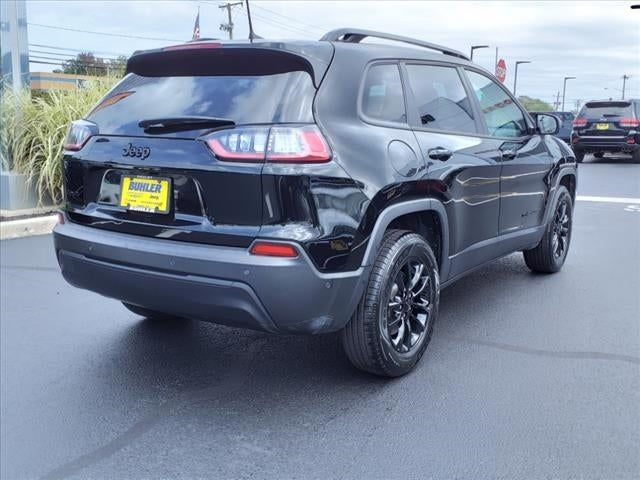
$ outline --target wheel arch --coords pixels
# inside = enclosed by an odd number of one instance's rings
[[[370,235],[368,244],[363,257],[362,266],[372,265],[382,242],[385,233],[390,226],[400,226],[404,224],[404,219],[415,214],[433,215],[438,220],[439,232],[439,255],[436,253],[440,269],[440,277],[443,282],[448,276],[450,264],[449,259],[449,232],[447,215],[443,203],[433,198],[424,198],[394,204],[386,207],[379,215]]]
[[[570,194],[573,202],[575,203],[577,187],[577,170],[574,168],[566,168],[560,170],[560,171],[555,182],[555,187],[552,189],[549,201],[547,202],[544,219],[544,224],[546,225],[550,219],[553,212],[553,207],[557,200],[560,188],[562,186],[566,187]]]

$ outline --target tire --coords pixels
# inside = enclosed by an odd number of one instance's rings
[[[632,154],[632,158],[634,163],[640,163],[640,148],[636,148],[633,152]]]
[[[585,155],[584,151],[576,150],[574,152],[575,158],[577,163],[582,163]]]
[[[595,158],[600,159],[604,157],[604,152],[596,152],[593,154]]]
[[[144,317],[148,319],[159,321],[164,321],[173,319],[177,318],[176,316],[161,312],[156,311],[135,305],[124,302],[122,302],[123,306],[132,312],[140,316]]]
[[[343,346],[350,361],[358,369],[386,377],[397,377],[408,373],[422,357],[431,337],[438,310],[440,286],[436,259],[431,248],[422,236],[407,231],[390,230],[385,235],[378,255],[373,266],[366,289],[356,311],[342,333]]]
[[[546,227],[545,232],[539,244],[532,249],[523,251],[525,263],[533,272],[546,273],[553,273],[558,271],[562,268],[569,250],[571,237],[573,210],[572,198],[565,186],[561,186],[559,189],[557,200],[553,208],[553,215]]]

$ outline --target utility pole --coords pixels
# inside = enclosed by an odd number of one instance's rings
[[[622,78],[623,78],[622,93],[622,98],[620,99],[624,100],[625,98],[625,92],[626,84],[626,80],[630,78],[630,76],[625,74]]]
[[[558,90],[555,103],[554,102],[555,110],[556,111],[560,110],[559,109],[560,103],[559,96],[560,98],[560,91]]]
[[[575,107],[576,115],[579,112],[582,100],[583,99],[576,99],[575,102]]]
[[[219,6],[220,9],[227,9],[228,23],[224,23],[220,24],[220,30],[228,32],[230,41],[233,37],[233,31],[234,25],[232,21],[231,11],[234,6],[243,6],[242,0],[237,2],[228,2]]]

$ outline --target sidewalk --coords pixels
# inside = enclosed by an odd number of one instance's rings
[[[57,214],[55,213],[58,207],[52,206],[38,208],[12,211],[4,210],[0,210],[0,240],[5,240],[27,236],[50,234],[57,221]]]

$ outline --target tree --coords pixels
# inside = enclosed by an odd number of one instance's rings
[[[63,62],[63,73],[96,76],[105,76],[108,72],[107,64],[105,63],[104,59],[97,57],[92,52],[82,52],[77,55],[76,58]]]
[[[539,99],[526,96],[519,96],[518,98],[519,102],[523,105],[526,110],[530,112],[539,112],[554,111],[551,105]]]
[[[109,71],[109,75],[113,77],[123,77],[126,67],[127,57],[123,55],[119,55],[116,59],[111,59],[108,61]]]

